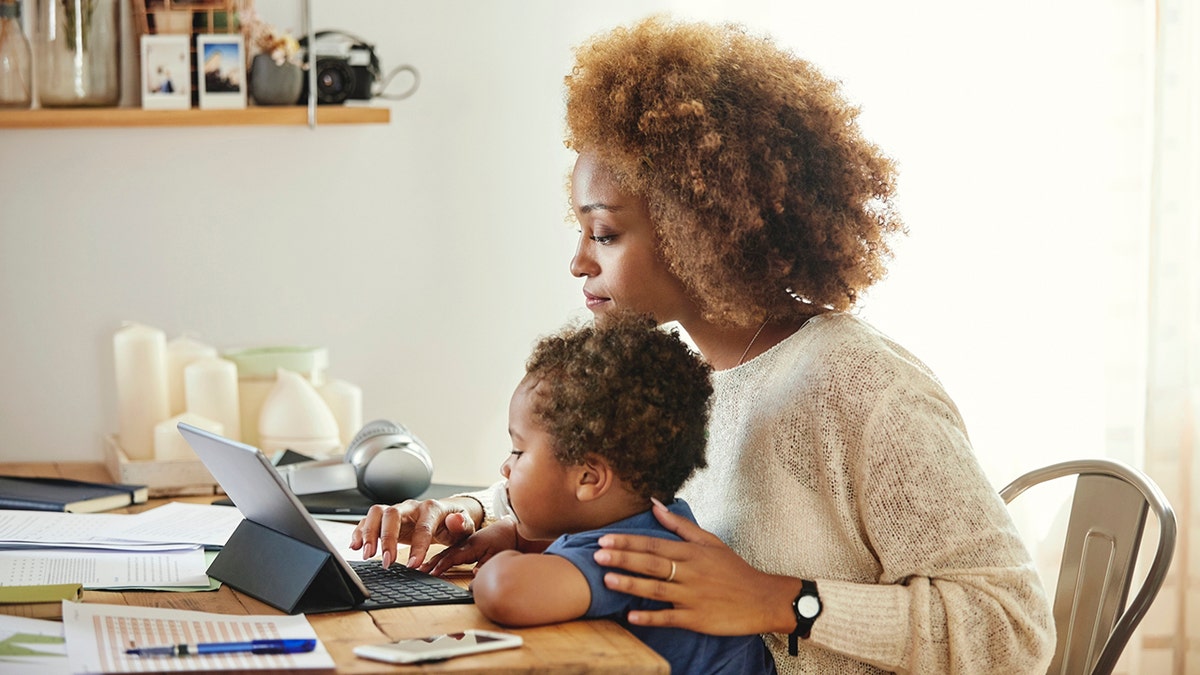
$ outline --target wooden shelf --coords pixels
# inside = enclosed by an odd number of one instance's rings
[[[66,108],[23,110],[0,110],[0,128],[142,127],[225,126],[254,125],[308,125],[308,109],[304,106],[253,107],[231,110],[143,110],[139,108]],[[317,106],[317,126],[333,124],[386,124],[390,122],[390,107]]]

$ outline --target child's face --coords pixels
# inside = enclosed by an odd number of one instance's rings
[[[525,539],[553,539],[564,533],[575,531],[574,519],[578,509],[575,490],[576,467],[566,466],[555,457],[553,451],[554,440],[534,419],[533,410],[536,382],[525,378],[516,389],[511,399],[509,413],[509,429],[513,450],[501,467],[501,473],[508,481],[507,490],[511,507],[518,520],[518,530]]]

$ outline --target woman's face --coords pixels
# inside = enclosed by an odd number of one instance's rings
[[[611,174],[590,153],[582,153],[575,164],[572,182],[572,206],[580,228],[580,237],[576,252],[570,263],[571,274],[585,280],[583,288],[587,307],[598,317],[617,308],[652,314],[659,323],[678,320],[690,304],[682,283],[668,269],[658,252],[658,241],[646,200],[621,192]]]
[[[518,530],[525,539],[551,539],[576,529],[575,517],[579,507],[574,494],[576,471],[559,461],[553,452],[554,440],[535,419],[533,411],[536,383],[526,379],[518,385],[511,399],[509,411],[509,432],[512,443],[512,451],[501,467],[501,473],[507,480],[508,499],[518,522]]]

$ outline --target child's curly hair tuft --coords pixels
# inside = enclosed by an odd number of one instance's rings
[[[856,120],[859,110],[842,98],[839,83],[824,76],[811,64],[776,46],[769,38],[752,36],[741,26],[675,22],[655,16],[627,28],[618,28],[577,47],[574,70],[566,77],[567,146],[577,151],[593,153],[614,173],[623,190],[647,199],[669,267],[703,304],[707,319],[730,325],[751,326],[769,315],[780,318],[811,314],[815,305],[847,310],[862,291],[881,278],[892,252],[886,240],[905,229],[893,207],[895,164],[861,136]]]
[[[536,384],[532,415],[554,440],[556,457],[565,464],[580,464],[588,454],[603,457],[638,496],[669,501],[697,468],[705,467],[706,430],[712,393],[711,370],[680,338],[677,330],[660,330],[650,316],[616,311],[597,323],[569,328],[540,340],[526,363],[526,379]]]

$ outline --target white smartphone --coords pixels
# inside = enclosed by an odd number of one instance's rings
[[[464,655],[518,647],[523,644],[523,639],[517,635],[492,631],[470,629],[456,633],[436,635],[423,638],[406,639],[391,643],[356,646],[353,651],[356,655],[364,658],[393,663],[412,663],[444,659]]]

